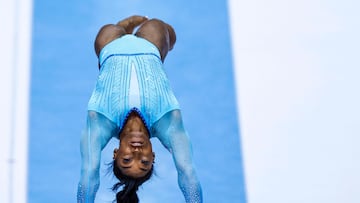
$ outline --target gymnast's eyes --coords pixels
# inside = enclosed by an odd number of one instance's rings
[[[141,160],[141,163],[147,166],[150,165],[150,161],[146,160]]]
[[[123,158],[123,163],[126,164],[130,163],[131,161],[131,159],[129,158]]]

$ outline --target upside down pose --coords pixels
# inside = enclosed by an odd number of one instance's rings
[[[117,23],[103,26],[98,33],[95,40],[95,52],[98,57],[100,72],[94,89],[88,104],[87,126],[81,137],[81,176],[78,187],[77,199],[79,203],[93,203],[100,183],[99,175],[101,152],[112,137],[119,138],[119,149],[114,149],[113,160],[113,171],[119,182],[112,187],[116,193],[117,202],[124,202],[135,203],[139,201],[137,194],[138,187],[152,176],[155,154],[152,149],[150,138],[158,138],[162,144],[172,155],[178,174],[178,184],[187,202],[197,203],[202,202],[202,191],[193,165],[191,143],[183,125],[179,104],[172,91],[167,78],[163,69],[163,63],[167,54],[174,46],[176,39],[175,31],[170,25],[158,19],[150,19],[140,16],[131,16]],[[135,27],[139,27],[134,34]],[[120,187],[122,191],[117,192]]]

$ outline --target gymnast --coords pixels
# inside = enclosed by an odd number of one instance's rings
[[[155,155],[152,149],[150,138],[156,137],[172,155],[178,175],[178,184],[184,196],[186,202],[202,202],[202,190],[193,165],[191,143],[184,128],[179,104],[172,91],[167,78],[163,69],[163,63],[167,54],[174,46],[176,39],[175,31],[170,25],[158,19],[150,19],[140,16],[131,16],[115,24],[109,24],[102,27],[95,38],[95,51],[98,58],[100,72],[88,104],[87,126],[83,132],[80,140],[81,158],[81,176],[78,186],[77,203],[93,203],[100,183],[99,175],[101,152],[113,136],[119,139],[118,149],[114,149],[112,169],[119,182],[114,185],[112,189],[116,192],[117,203],[122,202],[134,203],[139,202],[137,191],[140,185],[151,178],[153,172]]]

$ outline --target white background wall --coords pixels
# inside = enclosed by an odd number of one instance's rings
[[[352,203],[360,203],[360,106],[360,59],[360,26],[359,1],[351,0],[336,1],[318,0],[289,1],[285,0],[257,0],[249,1],[230,0],[229,5],[233,45],[241,135],[247,188],[248,203],[337,203],[341,202]]]
[[[27,185],[27,144],[28,122],[28,106],[30,58],[31,25],[32,13],[32,4],[31,0],[20,0],[10,1],[0,0],[0,44],[1,74],[0,91],[1,95],[0,104],[1,109],[0,126],[0,134],[1,138],[0,145],[0,202],[5,203],[22,203],[26,202]]]

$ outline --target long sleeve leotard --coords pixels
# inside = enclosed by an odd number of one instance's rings
[[[136,111],[142,117],[146,127],[149,129],[150,136],[158,138],[161,142],[169,151],[173,157],[176,168],[178,172],[178,183],[180,188],[184,195],[186,202],[202,203],[202,191],[192,161],[192,153],[190,140],[183,126],[179,105],[170,87],[169,82],[163,70],[163,65],[161,61],[159,52],[155,46],[146,40],[132,35],[126,35],[105,46],[100,53],[99,59],[101,66],[99,75],[93,92],[89,101],[88,108],[87,124],[85,129],[82,134],[80,143],[81,147],[81,175],[78,187],[77,199],[79,203],[93,203],[100,183],[99,175],[101,152],[112,137],[117,137],[122,128],[127,117],[132,111]]]

